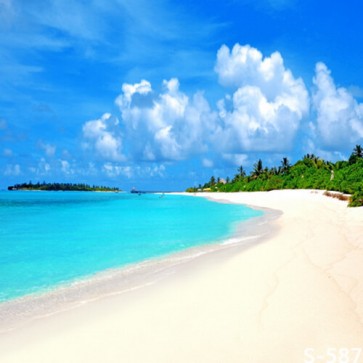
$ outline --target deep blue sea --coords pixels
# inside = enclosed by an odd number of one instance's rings
[[[76,192],[0,192],[0,302],[9,300],[29,294],[47,291],[61,284],[71,282],[111,268],[121,267],[133,263],[183,250],[190,247],[211,243],[219,242],[231,236],[238,222],[259,216],[263,213],[240,205],[218,203],[190,196],[146,194]]]

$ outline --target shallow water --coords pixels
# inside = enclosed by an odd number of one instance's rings
[[[19,192],[0,192],[0,301],[5,301],[33,293],[48,291],[64,283],[69,283],[108,269],[120,267],[180,251],[192,247],[218,242],[232,236],[238,222],[262,215],[262,212],[251,209],[244,206],[211,202],[203,198],[175,195],[111,193],[63,192]]]

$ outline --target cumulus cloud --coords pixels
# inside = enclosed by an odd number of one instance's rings
[[[83,127],[83,135],[89,148],[93,148],[105,161],[103,171],[109,175],[126,175],[130,172],[115,164],[127,159],[122,153],[123,150],[129,161],[146,161],[151,162],[180,161],[199,154],[203,166],[210,167],[219,159],[237,165],[247,160],[246,152],[280,151],[290,149],[301,120],[307,115],[309,108],[309,95],[301,78],[295,78],[290,70],[285,68],[281,54],[277,52],[265,58],[260,51],[252,47],[236,44],[232,50],[223,45],[218,52],[215,69],[219,77],[220,84],[227,89],[225,97],[218,102],[215,111],[211,108],[202,91],[189,96],[182,91],[178,78],[163,81],[163,86],[161,92],[155,92],[150,82],[145,79],[133,84],[126,83],[122,84],[122,92],[115,101],[121,112],[120,122],[112,122],[111,114],[105,114],[100,119],[87,122]],[[121,143],[121,129],[123,143]]]
[[[295,78],[290,70],[285,68],[281,54],[277,51],[269,57],[264,57],[260,51],[248,45],[244,46],[237,44],[231,50],[225,45],[219,49],[215,69],[219,77],[219,81],[223,86],[231,88],[234,92],[232,96],[228,96],[218,102],[219,115],[222,122],[219,137],[222,141],[221,145],[224,151],[233,151],[237,153],[248,151],[279,151],[291,148],[295,135],[304,116],[309,112],[309,95],[301,78]]]
[[[21,168],[19,164],[10,164],[6,166],[4,173],[5,176],[17,176],[21,174],[22,173]]]
[[[35,173],[39,176],[41,176],[48,175],[51,171],[51,165],[43,158],[41,158],[36,168],[32,168]]]
[[[103,165],[103,171],[110,177],[116,177],[120,175],[123,175],[129,178],[131,178],[133,175],[132,170],[130,166],[125,166],[115,165],[110,162],[108,162]]]
[[[60,165],[61,167],[61,171],[66,175],[71,175],[75,173],[75,171],[72,167],[69,161],[65,160],[59,160]]]
[[[313,81],[316,88],[313,97],[313,101],[317,114],[317,124],[315,130],[316,135],[322,140],[323,146],[329,149],[338,149],[359,142],[363,139],[363,103],[359,104],[353,97],[351,93],[346,88],[340,87],[336,87],[330,71],[324,63],[317,63],[315,71],[315,77]]]
[[[208,158],[203,158],[202,163],[203,167],[210,168],[214,166],[214,164],[213,160],[212,160]]]
[[[87,140],[86,147],[92,148],[103,158],[109,160],[116,161],[120,161],[125,160],[121,150],[122,146],[122,141],[120,135],[117,135],[119,131],[117,127],[118,121],[113,119],[111,114],[106,113],[99,119],[86,122],[83,126],[83,137]]]
[[[324,150],[318,139],[326,146],[335,146],[329,151],[340,152],[339,146],[347,142],[360,141],[363,136],[363,105],[359,104],[346,89],[336,87],[327,67],[321,63],[317,64],[314,82],[316,88],[312,98],[317,117],[316,121],[310,113],[310,96],[302,79],[296,76],[285,66],[282,55],[277,51],[266,57],[259,50],[248,45],[242,46],[237,44],[231,49],[224,45],[218,50],[215,68],[220,83],[226,94],[212,109],[202,91],[189,95],[182,91],[178,78],[163,81],[162,91],[155,91],[149,81],[144,79],[137,83],[123,83],[122,92],[115,101],[120,111],[120,121],[109,114],[105,114],[99,119],[86,122],[83,127],[83,134],[87,148],[95,151],[102,161],[98,169],[110,177],[124,176],[128,178],[162,175],[163,170],[155,167],[161,163],[179,161],[198,155],[201,166],[208,168],[223,164],[236,166],[249,164],[249,153],[269,152],[280,155],[291,149],[298,131],[303,138],[299,142],[315,150]],[[148,162],[141,168],[134,165],[142,161]]]
[[[246,154],[232,154],[226,153],[224,154],[223,155],[223,159],[230,162],[232,164],[236,166],[245,165],[248,161],[248,155]]]
[[[131,84],[126,83],[122,85],[123,97],[119,98],[119,102],[123,103],[123,105],[127,107],[127,106],[131,105],[132,98],[134,94],[146,95],[151,92],[152,92],[151,83],[145,80],[143,80],[139,83]]]
[[[103,171],[110,177],[117,177],[121,175],[130,179],[134,177],[147,177],[162,176],[164,175],[165,167],[163,164],[159,165],[149,165],[145,166],[135,165],[120,165],[108,162],[102,166]]]
[[[56,151],[56,146],[52,145],[47,143],[39,142],[39,147],[44,150],[44,151],[47,156],[54,156]]]
[[[194,153],[203,151],[208,147],[202,135],[206,135],[213,127],[212,123],[216,118],[216,114],[212,112],[208,103],[202,93],[196,93],[190,99],[185,93],[181,92],[178,79],[174,78],[163,82],[163,91],[157,95],[152,94],[151,84],[145,80],[133,85],[125,83],[122,87],[123,93],[117,98],[116,103],[120,109],[126,136],[130,144],[131,151],[136,159],[152,161],[161,160],[181,160]]]

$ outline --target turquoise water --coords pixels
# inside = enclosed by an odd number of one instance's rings
[[[66,283],[111,268],[119,267],[132,263],[182,250],[190,247],[219,241],[231,235],[237,222],[261,215],[263,213],[240,205],[224,204],[187,196],[146,194],[140,195],[120,193],[62,192],[0,192],[0,302],[29,294],[49,290],[60,284]]]

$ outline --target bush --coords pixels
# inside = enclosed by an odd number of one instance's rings
[[[356,192],[351,196],[350,201],[348,205],[350,207],[358,207],[363,206],[363,192],[359,191],[360,192]]]

